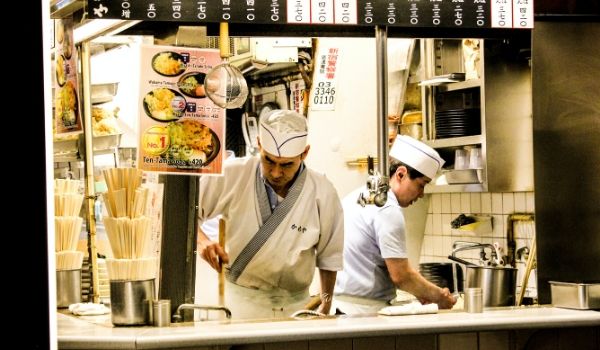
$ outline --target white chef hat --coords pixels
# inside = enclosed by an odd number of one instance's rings
[[[260,128],[259,132],[260,142],[263,150],[277,157],[295,157],[301,154],[305,150],[307,143],[307,121],[304,116],[294,111],[286,110],[272,110],[260,119]]]
[[[445,162],[433,148],[411,137],[404,135],[398,135],[395,140],[388,155],[415,169],[431,179],[435,177],[437,173]]]

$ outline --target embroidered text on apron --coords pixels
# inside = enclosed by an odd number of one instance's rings
[[[275,209],[272,214],[264,185],[260,175],[259,168],[257,168],[256,181],[255,189],[258,197],[259,205],[263,224],[252,238],[240,253],[229,269],[228,279],[235,283],[246,267],[251,260],[264,244],[290,211],[296,202],[302,190],[306,177],[306,169],[300,173],[284,199]]]

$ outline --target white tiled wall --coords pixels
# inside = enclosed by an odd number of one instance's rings
[[[447,256],[451,254],[453,242],[458,240],[492,244],[497,241],[506,253],[506,227],[509,214],[516,213],[534,213],[534,192],[507,192],[505,193],[435,193],[431,195],[420,258],[420,262],[449,262]],[[492,232],[472,233],[466,233],[451,229],[451,223],[461,212],[467,215],[492,216]],[[531,233],[525,230],[515,229],[515,237],[517,241],[517,249],[530,243]],[[479,250],[458,252],[459,257],[475,260],[479,258]]]

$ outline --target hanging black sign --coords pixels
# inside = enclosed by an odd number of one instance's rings
[[[533,28],[533,0],[154,0],[88,0],[88,18],[158,21],[205,22],[218,22],[270,24],[313,24],[374,26],[379,25],[407,27],[452,28]]]

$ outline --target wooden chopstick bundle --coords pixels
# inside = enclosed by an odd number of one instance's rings
[[[56,270],[74,270],[82,268],[84,253],[80,251],[60,251],[55,253],[56,257]]]
[[[80,211],[83,200],[83,195],[75,193],[64,193],[60,194],[54,194],[55,210],[55,216],[78,216]]]
[[[109,279],[113,281],[118,280],[123,281],[144,280],[156,278],[157,264],[157,258],[153,257],[151,258],[129,259],[106,259],[106,263]]]
[[[140,217],[131,219],[127,217],[114,218],[110,217],[104,217],[103,220],[113,255],[114,258],[121,259],[132,259],[149,257],[152,255],[151,248],[151,220],[147,217]]]
[[[142,216],[145,214],[147,206],[148,190],[141,187],[143,171],[132,168],[113,168],[102,171],[107,184],[108,190],[104,196],[105,204],[110,217],[126,217],[133,218]]]
[[[147,202],[149,194],[149,189],[140,187],[134,191],[132,210],[130,217],[134,218],[137,217],[143,216],[146,214],[147,206]]]
[[[79,216],[84,196],[79,193],[82,182],[78,180],[62,179],[54,179],[55,225],[55,254],[56,270],[74,270],[82,268],[84,253],[76,250],[82,228],[83,218]]]
[[[64,179],[55,179],[54,182],[54,192],[57,194],[78,193],[82,182],[78,180]]]
[[[151,230],[151,220],[146,215],[149,198],[149,189],[141,187],[143,171],[132,168],[113,168],[104,170],[103,174],[106,181],[108,190],[103,196],[108,215],[103,218],[104,223],[114,259],[106,259],[107,268],[110,280],[140,280],[156,278],[157,258],[153,257]]]
[[[72,251],[76,250],[79,236],[81,230],[83,218],[77,216],[63,217],[55,216],[55,251]]]

